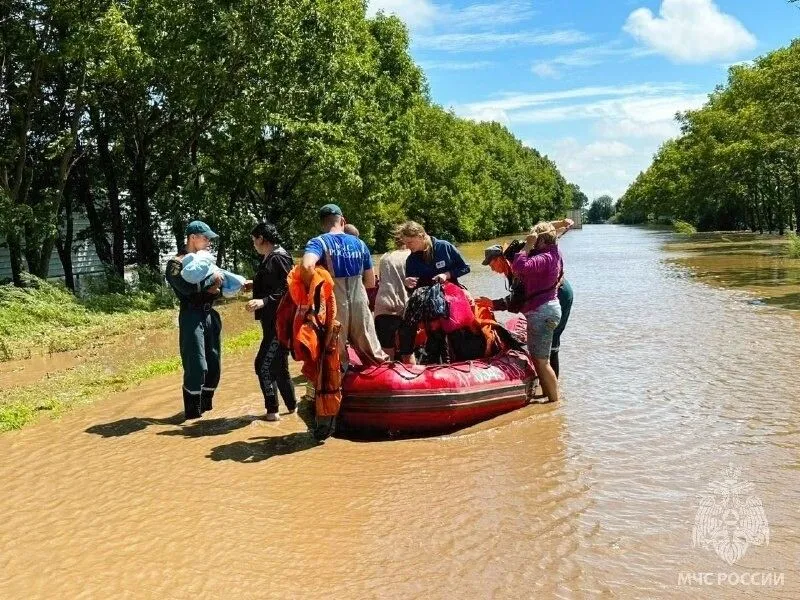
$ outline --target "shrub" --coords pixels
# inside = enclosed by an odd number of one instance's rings
[[[690,223],[681,220],[677,220],[673,225],[673,229],[676,233],[681,234],[693,234],[697,233],[696,228]]]
[[[787,233],[788,250],[788,254],[790,258],[800,258],[800,236],[793,232]]]

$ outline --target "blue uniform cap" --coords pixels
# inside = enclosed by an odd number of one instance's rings
[[[185,231],[186,237],[192,234],[196,234],[204,236],[210,239],[214,239],[219,237],[206,223],[198,220],[195,220],[188,224]]]
[[[323,219],[327,217],[332,215],[343,216],[343,213],[341,209],[338,205],[330,203],[325,205],[321,207],[318,214],[320,219]]]

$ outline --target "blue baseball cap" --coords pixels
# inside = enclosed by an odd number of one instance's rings
[[[195,220],[188,224],[185,231],[186,237],[192,234],[202,235],[210,239],[214,239],[219,237],[204,221]]]
[[[335,204],[330,203],[325,205],[320,208],[318,213],[321,220],[329,216],[335,215],[339,216],[343,216],[343,212],[339,206]]]

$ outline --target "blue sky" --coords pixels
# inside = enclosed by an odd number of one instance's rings
[[[646,167],[662,141],[677,134],[674,112],[701,106],[716,84],[724,83],[729,65],[754,58],[790,42],[800,26],[800,9],[779,0],[370,0],[370,12],[381,10],[400,16],[411,29],[412,53],[428,77],[434,101],[469,119],[502,121],[520,140],[553,158],[566,178],[580,185],[591,199],[606,192],[618,198],[640,171]]]

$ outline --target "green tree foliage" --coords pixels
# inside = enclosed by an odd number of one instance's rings
[[[800,74],[800,40],[758,59],[751,65],[738,65],[730,68],[727,84],[716,89],[701,109],[680,114],[681,136],[664,144],[657,153],[650,167],[639,175],[620,200],[619,211],[621,221],[631,223],[659,219],[686,221],[701,230],[728,230],[777,231],[781,234],[800,225],[800,88],[796,85]]]
[[[23,270],[46,278],[52,248],[57,249],[67,272],[75,239],[71,215],[84,213],[90,224],[88,233],[101,260],[118,276],[129,263],[156,270],[165,247],[180,240],[186,221],[201,217],[222,234],[218,249],[221,263],[240,268],[253,256],[248,233],[256,220],[271,219],[295,248],[316,231],[315,208],[336,201],[376,250],[387,247],[393,225],[409,217],[420,221],[434,234],[453,240],[472,240],[522,230],[539,219],[561,216],[568,207],[587,204],[584,194],[566,182],[550,159],[525,146],[500,124],[466,121],[431,103],[423,73],[410,57],[408,33],[402,21],[382,14],[367,19],[363,0],[125,0],[10,0],[0,6],[0,231],[10,250],[15,283],[21,284]]]
[[[589,203],[588,197],[580,188],[577,184],[569,184],[569,191],[572,195],[571,208],[575,210],[579,210],[583,211],[588,209]]]
[[[591,224],[598,224],[607,222],[614,213],[614,201],[612,197],[607,195],[602,195],[594,200],[589,207],[587,215],[587,222]]]

